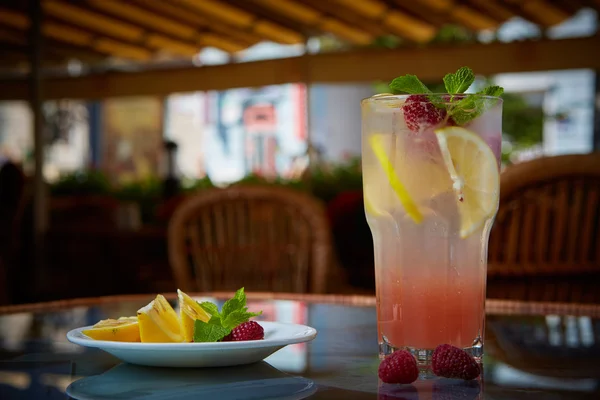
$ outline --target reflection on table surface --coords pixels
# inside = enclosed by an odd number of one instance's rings
[[[438,379],[402,386],[386,385],[379,382],[377,376],[376,317],[373,298],[289,296],[295,300],[249,298],[250,309],[263,309],[261,319],[304,324],[317,328],[318,336],[313,342],[285,347],[260,363],[232,368],[188,369],[151,368],[129,365],[100,350],[82,348],[66,341],[66,332],[71,329],[92,324],[104,318],[132,315],[147,302],[148,297],[131,297],[83,301],[4,310],[0,318],[0,398],[57,398],[64,399],[66,395],[76,399],[137,398],[299,399],[304,398],[377,399],[506,399],[537,398],[567,399],[574,398],[600,398],[600,307],[591,306],[500,302],[488,302],[488,309],[483,378],[479,381],[469,382]],[[220,302],[223,296],[196,296]]]

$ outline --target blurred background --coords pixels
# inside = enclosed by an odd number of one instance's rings
[[[431,88],[440,87],[442,75],[466,64],[479,74],[475,86],[491,82],[504,87],[502,169],[540,158],[595,152],[600,146],[600,40],[597,34],[599,1],[503,0],[486,1],[416,0],[411,2],[388,0],[134,0],[61,0],[1,1],[0,6],[0,193],[2,205],[0,264],[3,302],[19,303],[72,297],[176,290],[178,269],[169,257],[169,223],[173,214],[187,199],[215,189],[243,185],[281,187],[307,195],[321,204],[328,227],[327,259],[326,275],[308,261],[306,282],[325,275],[329,292],[374,293],[372,244],[362,205],[360,162],[360,100],[375,93],[388,92],[387,84],[393,77],[407,73],[418,74]],[[583,259],[561,259],[562,264],[585,264],[583,280],[598,267],[598,179],[586,180],[584,202],[570,195],[566,211],[588,222],[567,228],[587,239]],[[515,285],[501,276],[498,290],[489,288],[498,297],[527,296],[502,289]],[[539,298],[553,300],[560,291],[544,285]],[[192,280],[202,275],[196,258]],[[313,291],[308,284],[297,290]],[[221,289],[216,283],[207,289]]]

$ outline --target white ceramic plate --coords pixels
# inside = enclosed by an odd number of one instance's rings
[[[93,340],[81,332],[92,327],[91,326],[74,329],[67,333],[67,338],[70,342],[87,347],[99,348],[128,363],[148,366],[165,367],[211,367],[240,365],[252,363],[262,360],[283,347],[287,345],[311,341],[316,337],[317,331],[313,328],[304,325],[273,322],[258,321],[265,331],[265,340],[232,342],[198,343],[135,343]]]
[[[154,400],[213,399],[225,400],[258,399],[300,400],[308,397],[317,391],[317,385],[309,379],[291,376],[276,369],[266,362],[260,362],[256,364],[225,368],[182,369],[146,367],[129,364],[121,364],[99,375],[83,378],[70,384],[66,391],[69,396],[78,400],[150,399]]]

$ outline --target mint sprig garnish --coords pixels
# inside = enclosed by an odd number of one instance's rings
[[[489,86],[478,92],[473,96],[464,97],[453,106],[448,108],[448,115],[450,115],[457,125],[463,125],[481,115],[485,111],[485,107],[487,104],[484,96],[499,96],[505,91],[501,86]]]
[[[471,85],[475,81],[475,76],[473,72],[470,68],[466,67],[461,67],[455,74],[449,73],[443,78],[443,81],[446,89],[449,94],[461,94],[465,92]]]
[[[406,75],[395,78],[390,84],[390,89],[395,93],[420,94],[426,95],[429,100],[438,108],[442,108],[446,109],[447,119],[451,118],[457,125],[464,125],[470,121],[480,116],[489,104],[485,96],[500,96],[504,91],[503,87],[495,86],[489,86],[473,95],[463,96],[475,80],[475,76],[472,70],[467,67],[462,67],[455,73],[448,73],[443,79],[447,93],[451,96],[443,97],[439,94],[432,94],[431,90],[424,85],[415,75]]]
[[[246,307],[246,298],[244,288],[240,288],[233,297],[225,302],[220,313],[216,304],[209,302],[198,303],[211,317],[208,323],[197,319],[194,326],[194,342],[216,342],[221,340],[230,333],[237,326],[242,323],[246,322],[252,317],[262,315],[262,310],[258,313],[248,312],[248,307]]]
[[[404,75],[396,78],[390,83],[390,87],[393,92],[401,92],[411,94],[426,94],[432,92],[414,75]]]

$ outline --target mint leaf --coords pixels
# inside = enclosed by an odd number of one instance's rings
[[[205,311],[212,316],[220,317],[219,316],[219,311],[217,305],[211,302],[205,301],[206,302],[199,303],[200,307]]]
[[[221,311],[221,317],[224,321],[232,312],[243,309],[243,307],[240,301],[234,297],[234,298],[227,300],[224,304]]]
[[[221,319],[217,317],[213,316],[208,322],[204,322],[200,320],[195,320],[194,331],[194,336],[193,338],[194,342],[216,342],[222,339],[232,331],[221,325]]]
[[[473,72],[470,68],[466,67],[461,67],[457,72],[453,74],[451,73],[447,74],[443,79],[444,84],[446,89],[449,94],[455,94],[464,93],[471,85],[474,82],[475,76]]]
[[[247,312],[244,310],[237,310],[230,313],[223,321],[222,319],[222,324],[225,328],[232,329],[240,324],[248,321],[252,317],[257,316],[262,314],[262,311],[258,313]]]
[[[210,302],[206,302],[198,303],[203,309],[212,316],[208,322],[196,320],[194,326],[194,342],[215,342],[221,340],[231,332],[231,330],[240,324],[246,322],[252,317],[261,315],[262,311],[258,313],[247,312],[248,308],[246,305],[246,298],[243,287],[235,293],[234,297],[226,301],[223,306],[219,314],[218,306]]]
[[[244,290],[244,287],[242,287],[235,293],[234,298],[237,299],[240,303],[243,308],[246,304],[246,298]]]
[[[432,92],[414,75],[410,75],[408,74],[403,76],[395,78],[389,85],[390,89],[394,92],[399,92],[411,94],[426,94]]]
[[[490,86],[485,88],[481,91],[479,93],[484,95],[491,96],[499,97],[500,96],[504,93],[504,89],[502,87],[498,86]]]
[[[491,86],[485,88],[474,95],[467,96],[456,103],[449,106],[448,115],[459,125],[463,125],[478,117],[486,111],[486,107],[490,105],[490,100],[483,96],[500,96],[504,90],[498,86]]]

